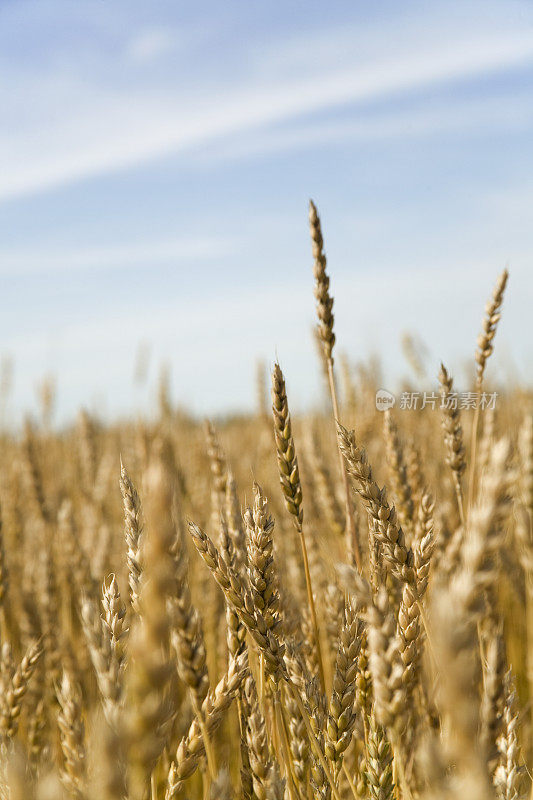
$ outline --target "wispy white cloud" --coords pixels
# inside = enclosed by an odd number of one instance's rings
[[[492,134],[499,132],[517,132],[530,129],[533,125],[533,108],[529,101],[529,94],[519,92],[514,96],[499,95],[466,101],[456,100],[415,108],[359,114],[357,118],[329,121],[307,120],[284,126],[282,130],[264,131],[215,142],[198,153],[196,157],[202,161],[250,158],[302,148],[333,145],[348,141],[352,143],[370,141],[420,138],[458,133],[469,135],[490,129]]]
[[[89,269],[122,269],[139,265],[147,265],[174,264],[179,267],[191,262],[210,260],[236,254],[239,249],[239,243],[233,239],[218,237],[202,237],[204,238],[166,241],[142,242],[101,246],[82,246],[51,250],[18,248],[11,250],[0,250],[0,274],[37,274]]]
[[[255,68],[269,75],[307,74],[311,68],[322,69],[340,65],[374,63],[381,60],[397,62],[403,60],[406,54],[417,53],[423,58],[442,48],[451,52],[471,47],[475,52],[478,47],[493,46],[497,52],[498,43],[520,38],[531,26],[533,19],[527,0],[506,0],[505,6],[498,0],[449,0],[445,3],[436,2],[429,4],[421,0],[409,0],[399,6],[392,3],[389,8],[373,9],[371,14],[358,14],[357,22],[353,19],[335,27],[316,26],[312,29],[302,26],[287,35],[265,40],[254,47],[252,57]]]
[[[524,30],[444,42],[434,47],[403,52],[392,57],[385,55],[340,68],[324,68],[315,61],[309,74],[287,79],[256,76],[231,86],[212,86],[208,95],[199,99],[196,92],[184,93],[183,89],[150,95],[144,90],[102,88],[85,93],[72,86],[72,103],[65,102],[63,83],[60,107],[54,107],[53,89],[49,88],[52,111],[39,127],[33,119],[30,131],[20,124],[0,137],[1,200],[46,190],[65,183],[118,170],[171,154],[187,151],[220,138],[295,120],[302,116],[338,107],[416,91],[435,85],[510,69],[533,61],[533,33]]]

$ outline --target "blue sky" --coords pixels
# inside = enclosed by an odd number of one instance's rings
[[[68,419],[81,404],[112,415],[146,408],[152,395],[132,382],[138,345],[149,343],[149,382],[154,387],[162,363],[170,366],[174,398],[201,414],[252,406],[255,357],[281,358],[295,404],[306,404],[320,385],[310,331],[315,316],[306,205],[313,196],[321,212],[335,302],[338,345],[355,360],[382,353],[387,386],[407,371],[399,343],[402,330],[416,331],[428,345],[430,374],[435,375],[442,357],[457,373],[472,353],[485,300],[499,271],[508,263],[512,276],[498,343],[499,375],[529,380],[533,372],[533,349],[527,331],[533,294],[533,170],[533,4],[529,2],[289,2],[214,2],[6,0],[0,4],[0,274],[1,280],[0,351],[14,363],[13,418],[36,407],[36,386],[45,373],[57,375],[58,419]]]

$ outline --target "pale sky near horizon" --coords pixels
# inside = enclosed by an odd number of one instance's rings
[[[384,383],[391,387],[407,371],[399,343],[402,330],[416,331],[427,344],[429,374],[436,375],[441,358],[457,373],[472,355],[483,309],[498,273],[508,264],[511,276],[491,375],[532,381],[533,365],[530,325],[533,290],[533,138],[533,2],[522,0],[390,2],[184,2],[127,0],[5,0],[0,5],[0,276],[1,280],[0,353],[14,361],[12,420],[36,408],[36,386],[46,373],[57,376],[57,421],[69,420],[81,404],[113,416],[148,408],[162,363],[171,367],[173,399],[203,415],[249,408],[254,401],[255,358],[281,359],[295,406],[308,404],[317,394],[320,378],[310,331],[314,318],[313,284],[307,222],[307,200],[313,196],[321,213],[335,303],[337,343],[355,361],[377,352],[383,357]],[[136,355],[142,342],[149,344],[149,388],[140,391],[132,382]]]

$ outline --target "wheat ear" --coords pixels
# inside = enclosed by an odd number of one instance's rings
[[[495,335],[500,318],[504,295],[509,275],[506,268],[498,278],[491,297],[486,306],[482,324],[482,329],[477,341],[477,349],[475,355],[477,364],[476,387],[479,394],[482,390],[487,360],[493,352]],[[477,443],[479,434],[480,412],[480,401],[476,405],[472,431],[469,482],[468,505],[469,512],[472,507],[476,485],[476,465]]]
[[[317,313],[319,321],[317,330],[322,346],[327,365],[328,380],[332,404],[334,423],[340,422],[340,416],[335,379],[332,353],[335,340],[335,335],[333,330],[334,318],[332,310],[333,302],[329,288],[329,277],[326,271],[327,262],[325,253],[320,219],[315,204],[310,200],[309,209],[309,217],[313,259],[314,263],[315,293]],[[360,552],[354,515],[353,505],[345,462],[338,441],[339,464],[345,492],[346,528],[346,538],[350,541],[357,567],[361,570]]]
[[[320,638],[310,572],[307,547],[303,527],[303,515],[302,490],[298,467],[298,462],[294,443],[284,377],[280,366],[276,362],[272,374],[272,406],[274,421],[274,430],[280,481],[282,490],[287,508],[291,514],[299,537],[304,568],[308,601],[320,673],[320,678],[323,689],[325,685],[323,662],[321,651]]]
[[[457,399],[453,392],[453,380],[442,363],[439,378],[442,391],[442,404],[443,408],[442,423],[447,454],[446,460],[452,472],[453,482],[461,523],[464,527],[465,522],[463,502],[462,476],[466,468],[465,453],[462,428],[460,420],[460,412],[457,406]]]
[[[141,504],[137,491],[121,461],[120,485],[123,501],[125,526],[124,530],[127,548],[127,559],[129,576],[130,600],[133,609],[138,612],[138,604],[142,571],[143,522]]]
[[[248,666],[247,653],[243,653],[236,659],[231,659],[227,672],[219,682],[213,691],[208,692],[201,709],[209,737],[213,734],[222,721],[223,716],[236,694],[247,672]],[[205,745],[198,719],[194,719],[186,736],[180,742],[169,771],[165,800],[174,800],[184,781],[192,775],[197,768],[201,759],[205,754]]]
[[[17,733],[18,725],[21,709],[22,701],[27,691],[29,682],[42,655],[42,647],[40,642],[32,642],[28,648],[20,664],[15,671],[7,688],[4,692],[3,703],[5,710],[2,714],[2,734],[8,739],[12,739]]]
[[[385,488],[380,489],[374,479],[373,474],[364,450],[356,445],[354,432],[347,431],[342,425],[338,424],[339,440],[342,452],[346,462],[348,472],[353,479],[367,511],[373,537],[378,545],[382,550],[383,556],[391,572],[401,581],[413,582],[415,578],[413,568],[413,553],[406,545],[403,530],[399,524],[394,506],[389,505]]]
[[[361,643],[362,624],[358,617],[353,603],[347,602],[345,608],[345,619],[340,635],[336,661],[326,730],[325,751],[333,766],[333,774],[336,779],[342,764],[343,756],[350,744],[356,720],[355,703],[355,685],[358,668],[358,656]]]
[[[84,725],[82,719],[81,692],[68,673],[64,672],[61,683],[57,690],[57,695],[60,706],[58,719],[64,763],[61,773],[62,782],[69,796],[75,800],[84,800],[86,796],[86,768],[85,737]]]
[[[167,610],[168,600],[175,588],[174,561],[172,555],[175,531],[171,518],[172,493],[162,462],[158,461],[149,466],[147,474],[147,522],[150,528],[143,549],[145,579],[142,583],[139,599],[139,615],[130,637],[129,650],[131,661],[126,685],[127,711],[125,722],[128,748],[129,776],[129,800],[144,800],[150,781],[152,771],[164,747],[163,726],[168,716],[168,703],[165,690],[171,676],[168,649],[170,622]]]
[[[407,476],[407,470],[405,462],[403,449],[396,424],[389,409],[384,413],[384,422],[385,442],[393,495],[396,498],[399,518],[402,526],[406,531],[412,531],[413,526],[414,508],[411,489]]]

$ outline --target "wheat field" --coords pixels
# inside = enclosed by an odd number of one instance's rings
[[[491,356],[504,303],[508,272],[480,290],[480,335],[472,347],[469,393],[459,393],[453,384],[453,365],[436,365],[430,401],[376,411],[379,374],[372,362],[353,367],[335,341],[333,305],[319,215],[311,202],[310,223],[318,347],[324,392],[311,414],[290,416],[290,379],[275,362],[267,387],[267,368],[259,364],[256,413],[211,424],[174,410],[163,386],[154,418],[106,425],[82,411],[75,426],[57,433],[47,424],[46,403],[41,421],[27,424],[22,434],[3,432],[0,460],[1,795],[13,799],[123,800],[234,799],[436,800],[452,798],[516,800],[530,796],[533,747],[533,423],[531,393],[511,387],[495,396]],[[405,394],[417,394],[423,371],[414,348],[406,344],[416,381]]]

